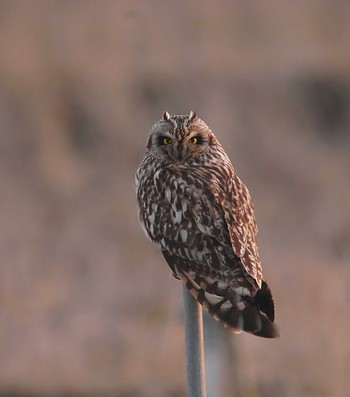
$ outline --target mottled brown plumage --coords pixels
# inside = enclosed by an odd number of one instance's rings
[[[256,238],[257,230],[251,199],[247,188],[235,173],[234,169],[224,150],[208,126],[192,112],[187,116],[170,116],[166,111],[161,119],[152,127],[147,144],[147,152],[136,173],[136,187],[140,221],[146,233],[156,246],[160,248],[175,277],[180,278],[186,285],[191,293],[213,317],[235,332],[245,331],[262,337],[275,337],[280,334],[274,322],[274,306],[270,290],[262,276],[261,265]]]

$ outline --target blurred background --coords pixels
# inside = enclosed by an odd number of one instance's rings
[[[240,384],[241,395],[253,397],[347,396],[350,385],[349,305],[350,297],[350,44],[350,3],[346,1],[212,1],[34,1],[1,0],[0,11],[0,397],[47,396],[182,397],[186,395],[181,285],[173,279],[160,253],[148,242],[138,224],[134,187],[134,173],[143,156],[148,132],[166,109],[172,114],[188,114],[191,109],[207,122],[225,148],[253,197],[259,228],[259,241],[265,277],[273,289],[282,339],[266,340],[243,334],[224,336],[235,355],[236,374],[228,378]],[[226,395],[233,396],[233,385]]]

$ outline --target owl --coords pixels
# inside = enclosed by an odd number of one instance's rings
[[[161,251],[174,276],[182,281],[196,300],[217,320],[225,327],[236,333],[243,331],[266,338],[274,338],[279,336],[279,331],[274,321],[274,303],[270,289],[263,278],[257,242],[257,227],[254,215],[252,202],[247,188],[237,175],[225,151],[209,127],[192,110],[189,115],[171,115],[166,111],[163,116],[152,128],[148,138],[146,154],[136,172],[136,188],[140,222],[146,234]]]

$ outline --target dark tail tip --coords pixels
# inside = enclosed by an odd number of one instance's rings
[[[255,297],[255,302],[259,310],[262,312],[273,322],[275,317],[274,308],[274,302],[273,300],[271,291],[267,283],[263,279],[261,288],[257,293]]]
[[[243,330],[254,335],[267,338],[276,338],[280,336],[280,332],[276,324],[275,324],[269,319],[265,313],[261,312],[258,308],[254,306],[250,306],[245,309],[241,312],[243,319],[242,324],[243,322]]]
[[[260,313],[261,327],[259,331],[254,333],[255,335],[263,337],[271,338],[275,338],[281,336],[279,329],[276,324],[274,324],[275,315],[274,308],[274,303],[271,291],[267,283],[263,279],[261,289],[257,293],[254,300],[256,307]]]
[[[280,330],[276,324],[272,322],[268,318],[263,315],[261,317],[262,322],[261,329],[257,332],[254,333],[254,335],[266,338],[277,338],[281,336]]]

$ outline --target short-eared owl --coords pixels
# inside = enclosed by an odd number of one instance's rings
[[[213,317],[226,327],[238,333],[242,330],[259,336],[272,338],[280,335],[278,329],[274,323],[274,305],[270,289],[262,277],[261,265],[256,238],[257,228],[250,196],[247,188],[237,175],[227,155],[215,136],[206,124],[191,111],[188,116],[178,115],[170,116],[168,112],[164,113],[163,118],[152,127],[148,140],[146,154],[136,173],[136,187],[140,221],[146,233],[156,246],[160,248],[175,277],[183,281],[191,293]]]

